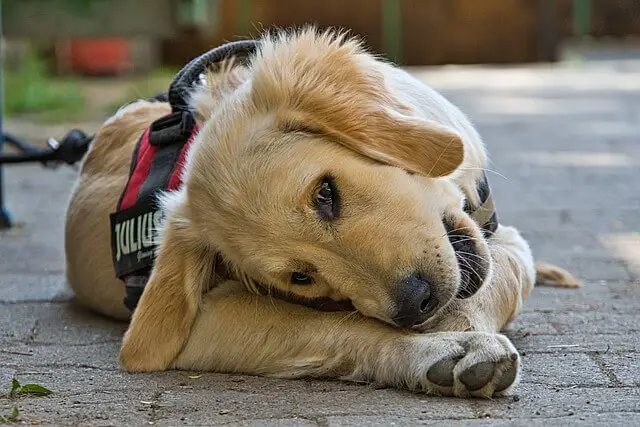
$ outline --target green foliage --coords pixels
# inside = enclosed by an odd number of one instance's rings
[[[12,381],[11,389],[9,393],[10,398],[14,397],[20,394],[23,394],[39,396],[48,396],[54,392],[45,387],[38,384],[26,384],[22,385],[14,378]]]
[[[3,4],[4,8],[8,11],[16,4],[29,2],[33,3],[33,7],[37,7],[39,2],[40,4],[44,1],[57,3],[58,7],[61,9],[65,9],[70,12],[76,14],[80,16],[86,14],[92,10],[92,1],[95,2],[95,0],[4,0]]]
[[[74,117],[82,112],[85,104],[85,100],[77,83],[69,79],[54,78],[48,71],[45,62],[31,51],[16,70],[7,69],[3,70],[4,88],[3,96],[5,113],[9,115],[36,113],[46,116],[58,118],[62,120]]]
[[[14,406],[12,409],[11,414],[7,415],[0,415],[0,424],[9,424],[16,423],[20,421],[20,412],[18,408],[19,407]]]

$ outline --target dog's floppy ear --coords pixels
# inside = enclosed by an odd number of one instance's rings
[[[335,137],[337,141],[350,149],[379,162],[402,168],[410,172],[431,177],[437,177],[449,175],[459,167],[464,158],[464,145],[460,135],[443,126],[416,116],[401,113],[381,107],[367,111],[356,106],[352,109],[346,108],[325,109],[323,114],[293,113],[288,119],[306,128],[310,128]]]
[[[158,248],[156,261],[150,278],[131,320],[129,327],[124,336],[120,354],[120,361],[126,371],[137,372],[166,370],[179,353],[188,339],[193,322],[197,313],[203,288],[207,286],[213,275],[214,263],[206,249],[195,247],[179,224],[169,219],[165,227],[165,236]]]
[[[403,168],[414,173],[432,177],[449,175],[462,163],[464,156],[464,143],[456,132],[437,123],[425,120],[391,93],[385,73],[390,71],[364,49],[358,40],[347,38],[345,33],[327,31],[319,33],[311,28],[286,37],[266,38],[261,42],[261,48],[251,67],[251,79],[253,100],[258,110],[269,113],[277,111],[278,127],[284,130],[291,129],[311,130],[330,135],[346,147],[379,162]]]

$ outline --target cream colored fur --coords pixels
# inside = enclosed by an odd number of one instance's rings
[[[499,331],[517,316],[537,277],[530,248],[515,228],[503,224],[488,241],[462,208],[465,199],[477,204],[476,184],[488,159],[481,138],[462,112],[433,90],[401,70],[366,53],[358,43],[343,36],[309,29],[261,39],[261,50],[246,65],[230,62],[215,73],[208,73],[205,85],[193,91],[192,105],[201,129],[188,155],[183,188],[162,198],[166,218],[153,272],[123,340],[120,358],[125,371],[153,371],[173,368],[235,372],[293,378],[308,376],[364,381],[446,395],[465,396],[491,396],[507,393],[517,381],[520,360],[514,347]],[[110,255],[108,220],[127,179],[132,151],[140,134],[151,122],[169,112],[169,105],[139,101],[122,109],[102,126],[86,158],[68,209],[66,233],[67,275],[78,301],[91,309],[122,320],[130,317],[123,305],[124,285],[115,278]],[[440,305],[430,320],[409,330],[392,326],[400,277],[416,269],[428,275]],[[445,215],[476,242],[478,262],[487,268],[485,283],[475,296],[463,300],[455,299],[462,278],[442,220]],[[310,203],[318,177],[328,173],[335,175],[344,205],[342,215],[334,225],[321,225]],[[324,312],[259,294],[257,286],[309,298],[350,299],[357,312]],[[576,283],[569,273],[554,266],[541,263],[543,279],[566,285]],[[290,272],[312,266],[314,285],[300,287],[289,282]]]

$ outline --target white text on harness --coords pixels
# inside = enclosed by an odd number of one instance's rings
[[[154,255],[152,250],[143,251],[146,249],[150,249],[157,244],[157,235],[159,226],[162,219],[162,213],[159,209],[152,212],[148,212],[114,225],[114,229],[116,237],[116,261],[119,261],[123,255],[128,255],[137,251],[137,255],[138,261],[139,259]]]

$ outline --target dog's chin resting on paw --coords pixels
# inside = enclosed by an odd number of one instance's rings
[[[79,302],[92,310],[114,318],[131,320],[119,353],[123,369],[131,372],[183,369],[241,373],[290,378],[308,377],[331,378],[374,383],[440,395],[489,397],[508,393],[517,382],[520,366],[518,351],[499,331],[518,314],[536,279],[536,267],[528,245],[515,228],[502,224],[488,237],[464,208],[482,203],[477,188],[488,160],[482,140],[463,113],[435,91],[402,70],[367,53],[358,42],[342,34],[305,29],[264,36],[256,52],[245,61],[230,61],[208,74],[189,96],[199,131],[187,154],[180,188],[159,197],[164,214],[155,263],[141,299],[132,315],[123,305],[124,285],[113,275],[108,218],[127,182],[132,154],[139,137],[151,123],[171,111],[168,103],[137,101],[122,108],[100,128],[85,159],[69,205],[66,226],[67,279]],[[545,263],[545,277],[561,282],[575,280],[559,268]],[[349,309],[326,310],[300,301],[347,301]]]

